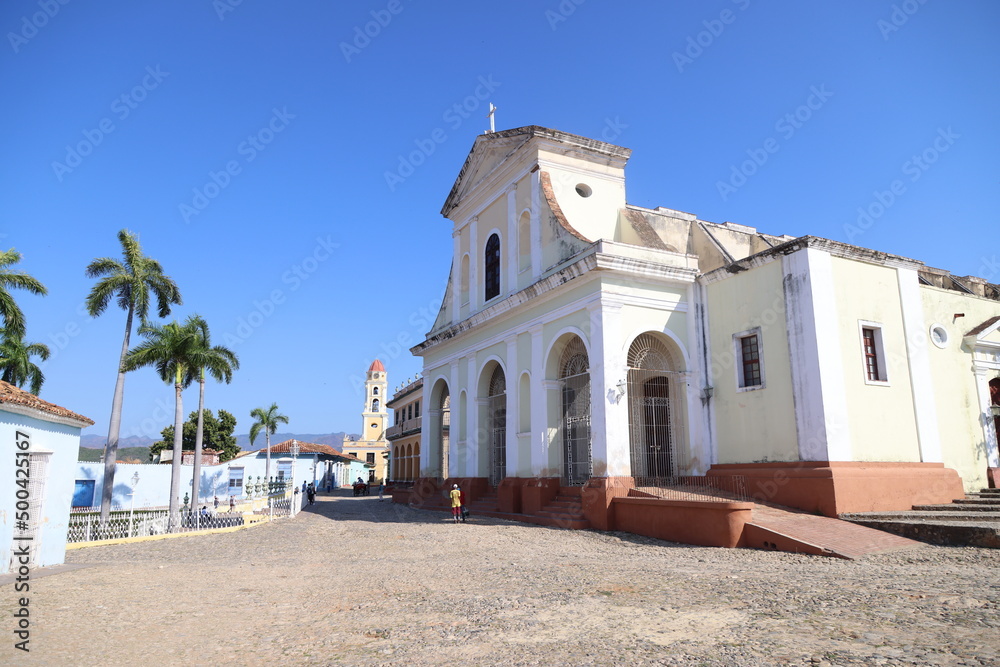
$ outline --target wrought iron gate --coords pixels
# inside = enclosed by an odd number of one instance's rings
[[[502,368],[497,366],[490,381],[488,405],[490,446],[489,447],[490,456],[489,479],[490,485],[496,487],[506,476],[506,409],[505,378]]]
[[[593,472],[591,442],[591,381],[589,373],[589,361],[585,347],[577,337],[567,347],[562,356],[561,373],[562,415],[562,435],[564,459],[564,470],[563,483],[568,486],[581,485],[589,479]]]

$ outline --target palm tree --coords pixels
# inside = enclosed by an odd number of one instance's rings
[[[203,435],[203,421],[205,382],[206,371],[219,382],[231,383],[233,371],[239,368],[239,362],[235,353],[221,345],[211,346],[209,327],[204,319],[195,315],[191,319],[197,334],[198,344],[192,358],[193,363],[192,370],[198,374],[199,390],[199,400],[192,488],[192,503],[200,503],[200,472]]]
[[[119,361],[119,370],[114,391],[112,409],[104,458],[105,467],[101,507],[101,521],[106,523],[110,509],[121,419],[125,376],[122,366],[129,347],[134,315],[138,314],[141,324],[146,324],[151,297],[156,298],[158,316],[163,317],[169,316],[171,304],[182,304],[181,297],[175,282],[164,274],[160,263],[144,255],[137,236],[125,228],[117,233],[122,249],[123,261],[110,258],[97,258],[86,267],[86,276],[100,279],[93,287],[86,301],[89,314],[94,317],[101,316],[113,299],[127,313],[125,333]]]
[[[21,388],[26,384],[30,383],[30,393],[38,395],[44,381],[44,376],[40,368],[30,360],[32,356],[37,356],[44,362],[50,357],[50,350],[46,345],[35,343],[28,344],[20,337],[13,336],[8,329],[0,329],[0,368],[2,372],[0,379]]]
[[[266,457],[265,478],[270,482],[270,436],[276,432],[279,423],[288,424],[288,417],[280,414],[275,402],[268,408],[255,408],[250,412],[250,416],[256,420],[251,426],[249,436],[251,445],[253,444],[257,436],[263,428],[266,439]]]
[[[3,320],[7,335],[20,340],[25,334],[25,319],[23,313],[9,293],[9,288],[22,289],[38,295],[47,295],[47,290],[39,281],[26,273],[14,271],[10,267],[22,260],[22,255],[13,248],[6,251],[0,251],[0,316]]]
[[[163,325],[144,324],[138,331],[146,340],[128,352],[122,362],[121,371],[126,372],[152,365],[165,382],[173,381],[175,393],[175,409],[173,455],[171,463],[171,477],[169,507],[171,530],[178,526],[179,510],[180,476],[182,452],[183,418],[182,391],[192,380],[199,348],[199,332],[194,317],[190,317],[183,325],[173,322]]]

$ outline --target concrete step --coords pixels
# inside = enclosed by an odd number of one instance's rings
[[[1000,521],[977,521],[964,517],[960,518],[950,518],[939,512],[927,517],[900,516],[895,518],[889,513],[872,513],[868,514],[842,515],[841,518],[856,524],[889,532],[908,538],[936,544],[956,546],[971,546],[991,548],[1000,548]]]
[[[981,504],[992,505],[995,507],[1000,508],[1000,496],[993,497],[995,496],[983,495],[985,496],[969,497],[960,499],[956,499],[951,502],[954,504],[960,505],[971,504]]]
[[[935,505],[917,505],[913,506],[913,510],[918,511],[938,511],[951,512],[955,511],[966,512],[981,512],[994,513],[1000,516],[1000,506],[993,504],[982,504],[965,503],[961,504]]]
[[[840,517],[849,520],[853,517],[878,520],[884,519],[893,520],[911,520],[921,522],[937,522],[941,521],[958,522],[972,522],[984,524],[995,524],[1000,528],[1000,512],[966,511],[965,507],[947,506],[926,506],[935,509],[925,510],[917,506],[914,510],[893,512],[877,512],[852,515],[844,515]]]

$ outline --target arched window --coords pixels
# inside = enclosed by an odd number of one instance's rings
[[[371,409],[372,412],[379,412],[379,408],[380,404],[378,399],[373,399]]]
[[[500,240],[498,234],[493,234],[489,238],[486,244],[485,255],[485,300],[490,300],[500,294]]]
[[[379,393],[379,389],[376,385],[376,387],[373,387],[373,392],[372,390],[373,395],[377,396]]]

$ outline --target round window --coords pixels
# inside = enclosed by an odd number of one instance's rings
[[[580,183],[575,186],[575,190],[578,195],[584,198],[591,196],[592,192],[592,188],[584,183]]]
[[[945,348],[949,339],[948,331],[940,324],[933,324],[930,328],[930,337],[932,342],[939,348]]]

